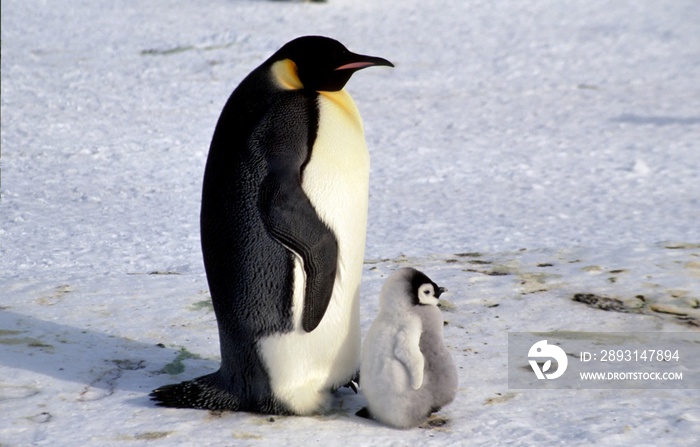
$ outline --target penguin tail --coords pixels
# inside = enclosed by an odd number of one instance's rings
[[[218,373],[207,375],[193,380],[175,384],[166,385],[152,391],[149,396],[152,401],[156,402],[156,406],[175,408],[183,408],[238,411],[240,407],[240,402],[232,395],[218,385]]]

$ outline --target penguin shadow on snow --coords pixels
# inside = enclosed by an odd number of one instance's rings
[[[117,390],[138,393],[137,397],[126,399],[131,405],[156,409],[147,394],[164,380],[177,380],[182,377],[196,376],[215,371],[219,366],[218,360],[203,359],[185,349],[144,343],[88,329],[57,323],[2,309],[0,313],[0,365],[24,371],[29,371],[84,386],[78,392],[77,401],[90,401],[112,396]],[[364,398],[349,388],[341,387],[333,393],[327,411],[314,417],[324,420],[332,420],[347,416],[372,426],[378,423],[353,416],[355,412],[366,405]],[[39,393],[38,387],[23,393],[29,396]],[[20,382],[10,386],[24,388],[28,387]]]
[[[172,381],[184,368],[183,360],[198,359],[195,367],[188,369],[187,374],[194,374],[214,370],[218,367],[218,361],[202,359],[186,350],[144,343],[87,329],[52,322],[2,309],[0,318],[0,365],[21,370],[34,372],[60,380],[84,385],[77,399],[81,401],[96,400],[113,395],[115,391],[138,392],[139,396],[128,401],[137,406],[153,407],[148,398],[148,392],[165,378]]]

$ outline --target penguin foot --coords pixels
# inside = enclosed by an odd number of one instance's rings
[[[357,395],[360,384],[360,374],[359,369],[349,381],[347,384],[343,385],[343,387],[350,388],[356,393]]]
[[[231,393],[225,385],[225,381],[218,372],[200,377],[190,381],[162,386],[152,391],[149,396],[151,400],[155,402],[157,406],[175,408],[181,408],[202,409],[214,411],[244,411],[265,414],[289,415],[296,414],[270,395],[259,395],[247,398]]]
[[[367,407],[363,407],[363,408],[356,412],[355,415],[366,419],[372,419],[372,418]]]
[[[217,377],[215,373],[192,380],[176,384],[166,385],[156,389],[149,395],[150,399],[155,402],[157,406],[176,408],[186,408],[216,410],[228,410],[235,411],[240,409],[240,402],[234,396],[217,386]]]
[[[358,392],[358,384],[355,380],[351,380],[351,381],[344,385],[344,387],[346,387],[352,389],[356,395]]]

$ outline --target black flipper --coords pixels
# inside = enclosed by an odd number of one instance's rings
[[[289,116],[271,116],[267,118],[275,125],[262,124],[259,128],[266,131],[252,140],[253,144],[265,147],[268,165],[268,174],[261,186],[260,203],[262,214],[266,224],[273,237],[302,258],[306,275],[306,284],[302,320],[303,329],[307,332],[311,332],[318,326],[329,304],[335,282],[338,254],[338,245],[335,236],[328,226],[322,221],[302,188],[303,165],[310,159],[309,149],[315,139],[316,123],[309,123],[309,135],[290,136],[289,131],[298,130],[301,126],[282,126],[283,121],[290,120]],[[289,141],[299,142],[301,147],[289,147]],[[283,129],[287,132],[283,135],[277,134],[278,129]]]
[[[330,301],[334,286],[337,267],[337,241],[330,229],[321,221],[311,203],[303,191],[299,176],[275,173],[268,175],[263,185],[262,200],[267,224],[274,237],[302,258],[306,275],[306,286],[302,318],[302,327],[307,332],[313,331],[321,321]]]

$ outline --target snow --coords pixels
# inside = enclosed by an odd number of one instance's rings
[[[14,0],[2,4],[2,190],[0,212],[0,445],[101,445],[541,445],[694,445],[700,437],[700,393],[696,390],[509,390],[506,372],[508,331],[666,331],[690,339],[698,334],[700,280],[700,4],[694,0],[668,2],[506,1],[501,2],[392,0],[369,2],[334,0],[324,3],[212,0],[182,1],[64,1]],[[363,116],[372,162],[368,235],[362,294],[362,328],[365,332],[377,310],[378,293],[385,276],[402,265],[416,266],[448,289],[445,336],[460,371],[460,389],[455,402],[440,412],[447,425],[398,431],[352,416],[364,401],[347,390],[340,390],[328,415],[313,417],[280,417],[157,408],[146,397],[151,388],[212,372],[218,365],[218,339],[201,260],[198,220],[202,173],[214,124],[229,93],[245,75],[285,42],[305,33],[333,36],[355,51],[389,58],[397,67],[368,69],[355,75],[348,86]],[[607,312],[571,301],[575,293],[592,293],[621,300],[630,312]]]

